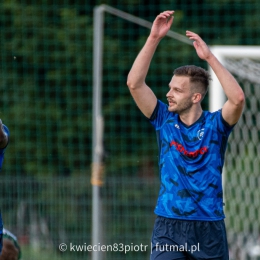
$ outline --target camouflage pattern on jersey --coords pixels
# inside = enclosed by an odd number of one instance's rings
[[[179,118],[178,114],[168,111],[168,106],[159,100],[150,121],[156,131],[157,139],[159,150],[159,167],[161,184],[157,204],[154,213],[162,217],[190,220],[216,221],[224,218],[223,205],[222,176],[222,170],[224,162],[224,156],[227,144],[228,137],[233,128],[226,123],[222,117],[221,110],[212,113],[207,111],[203,111],[202,115],[195,123],[190,126],[186,126]]]

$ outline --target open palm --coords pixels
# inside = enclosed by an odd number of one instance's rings
[[[166,11],[162,13],[161,13],[158,15],[153,23],[153,24],[150,35],[155,38],[162,38],[166,35],[170,28],[173,22],[174,17],[172,16],[174,12],[175,11]]]
[[[202,59],[205,60],[207,60],[211,55],[212,54],[209,48],[205,42],[203,41],[199,35],[195,33],[190,31],[186,31],[186,36],[190,39],[194,41],[193,44],[198,56]]]

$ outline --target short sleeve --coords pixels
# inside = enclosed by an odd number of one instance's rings
[[[151,117],[150,117],[149,121],[153,126],[156,130],[161,128],[164,124],[174,113],[173,113],[168,110],[168,106],[166,104],[159,100],[157,100],[157,104]]]
[[[220,132],[224,133],[227,136],[229,136],[233,129],[235,125],[236,124],[232,125],[232,126],[227,123],[224,119],[222,115],[222,111],[221,109],[217,111],[216,114],[217,126]]]

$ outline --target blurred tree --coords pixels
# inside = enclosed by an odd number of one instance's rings
[[[86,171],[91,163],[92,113],[93,6],[105,3],[152,22],[157,14],[166,9],[176,9],[175,18],[172,30],[185,35],[185,30],[189,29],[199,33],[209,45],[222,44],[236,45],[241,44],[258,45],[260,40],[257,21],[260,11],[260,4],[256,1],[241,1],[226,0],[214,2],[206,0],[200,1],[166,1],[162,2],[129,0],[122,2],[114,0],[85,2],[81,0],[73,1],[57,0],[53,1],[5,0],[0,3],[0,34],[1,40],[0,51],[1,63],[0,100],[2,105],[1,116],[11,130],[11,142],[8,148],[2,174],[13,175],[71,175]],[[146,40],[149,30],[125,21],[110,14],[105,14],[104,59],[103,75],[104,97],[103,103],[106,120],[106,144],[111,173],[120,172],[125,162],[130,171],[139,165],[137,158],[144,158],[145,143],[142,149],[138,149],[140,143],[143,143],[143,136],[134,134],[140,126],[150,139],[154,138],[153,131],[136,108],[129,94],[125,83],[128,72],[136,55]],[[166,37],[155,54],[147,80],[160,99],[164,100],[167,86],[174,68],[191,62],[207,69],[207,64],[198,59],[192,47]],[[153,141],[149,149],[155,153],[157,145]],[[128,124],[134,120],[144,122],[141,126],[136,124]],[[126,133],[130,139],[132,147],[126,144]],[[121,147],[113,145],[116,136]],[[119,120],[123,123],[120,126],[116,124]],[[203,106],[207,108],[207,98]],[[124,148],[126,153],[122,154]]]

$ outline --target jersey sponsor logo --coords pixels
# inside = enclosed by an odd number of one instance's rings
[[[175,146],[176,150],[188,157],[195,158],[199,155],[202,155],[206,153],[207,151],[208,153],[208,149],[207,147],[203,147],[194,151],[188,151],[182,146],[184,145],[177,143],[179,142],[173,141],[170,143],[170,147]]]

